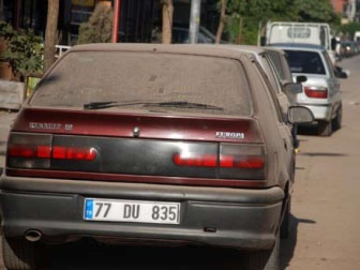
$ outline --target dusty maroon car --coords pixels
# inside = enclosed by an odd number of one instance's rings
[[[290,132],[283,117],[275,95],[270,90],[266,76],[251,55],[219,47],[180,45],[169,46],[157,45],[100,45],[77,46],[60,59],[44,77],[33,94],[23,107],[12,128],[8,142],[6,168],[0,183],[4,260],[8,269],[37,269],[37,244],[41,242],[63,242],[80,237],[166,241],[234,248],[247,252],[244,269],[278,269],[279,233],[282,220],[288,218],[288,203],[290,199],[294,172],[294,155]],[[312,121],[312,116],[306,108],[294,107],[289,110],[289,121],[298,122]]]

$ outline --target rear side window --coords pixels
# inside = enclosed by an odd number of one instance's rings
[[[190,102],[211,105],[223,108],[223,111],[216,110],[192,109],[186,108],[192,112],[248,116],[252,114],[252,103],[247,81],[241,63],[236,60],[226,58],[188,55],[139,52],[113,52],[73,52],[64,57],[55,68],[40,84],[29,105],[48,107],[77,107],[82,108],[85,103],[94,102],[104,102],[113,101],[121,103],[142,102]],[[167,108],[166,110],[184,111],[184,108]],[[122,106],[111,110],[122,109]],[[137,107],[132,105],[131,109]]]
[[[292,73],[316,74],[322,75],[326,75],[326,73],[324,65],[320,55],[316,52],[304,51],[299,51],[285,50]]]
[[[267,53],[269,56],[279,75],[281,79],[281,80],[285,80],[285,73],[282,66],[281,58],[278,52],[269,50]]]

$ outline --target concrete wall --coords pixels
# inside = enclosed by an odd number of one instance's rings
[[[24,83],[14,82],[10,81],[0,80],[0,109],[14,110],[18,110],[20,109],[24,99]]]

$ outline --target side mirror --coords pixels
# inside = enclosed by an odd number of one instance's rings
[[[348,73],[342,68],[338,66],[335,66],[335,72],[334,72],[337,78],[343,79],[347,79],[348,77]]]
[[[298,94],[303,92],[303,87],[301,83],[288,83],[284,85],[284,92],[288,94]]]
[[[296,78],[296,82],[299,83],[303,83],[307,81],[307,77],[305,76],[297,76]]]
[[[314,120],[314,116],[312,112],[307,108],[302,106],[291,106],[288,111],[288,119],[289,123],[294,124],[309,124],[313,122]]]
[[[343,72],[339,72],[338,74],[338,78],[343,79],[347,79],[348,77],[347,73]]]

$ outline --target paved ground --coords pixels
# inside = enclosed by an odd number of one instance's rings
[[[322,138],[311,135],[311,130],[304,131],[307,135],[300,136],[301,140],[301,152],[298,157],[295,193],[293,199],[293,217],[291,222],[292,230],[290,239],[281,242],[282,264],[282,270],[360,270],[360,195],[360,180],[358,176],[360,163],[360,91],[360,57],[343,61],[342,66],[351,70],[352,74],[349,79],[343,81],[344,124],[342,129],[329,138]],[[91,243],[82,246],[74,245],[58,248],[45,249],[44,269],[118,269],[120,264],[122,269],[238,269],[235,254],[224,250],[192,248],[124,248],[124,247],[100,249]],[[0,114],[0,152],[2,144],[4,130],[3,121]],[[6,116],[7,121],[11,123],[11,117]]]

